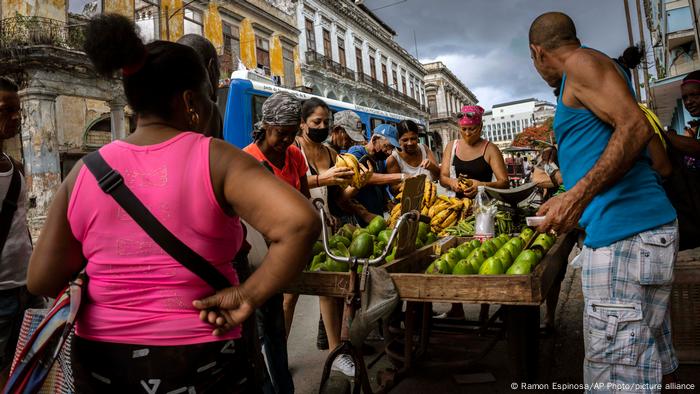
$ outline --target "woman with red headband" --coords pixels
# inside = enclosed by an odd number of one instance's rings
[[[460,128],[461,139],[452,141],[445,149],[441,166],[440,183],[445,187],[455,192],[458,197],[475,197],[479,185],[498,188],[508,188],[507,170],[502,154],[498,147],[481,137],[483,125],[482,120],[484,109],[479,106],[464,106],[457,115]],[[459,180],[460,176],[469,180],[469,187],[461,187]]]

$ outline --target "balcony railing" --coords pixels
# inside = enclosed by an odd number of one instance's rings
[[[47,18],[32,16],[23,16],[19,15],[17,16],[0,20],[0,48],[6,49],[32,46],[45,45],[76,50],[82,50],[85,39],[84,32],[84,26],[69,25],[61,21]]]
[[[313,65],[321,67],[337,75],[350,79],[355,80],[355,74],[353,71],[339,63],[334,61],[331,59],[314,51],[306,51],[306,63],[309,65]]]

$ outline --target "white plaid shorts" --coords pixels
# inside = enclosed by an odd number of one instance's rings
[[[584,246],[578,262],[582,264],[582,287],[585,303],[583,322],[585,349],[584,372],[584,383],[592,388],[586,392],[607,393],[629,392],[654,393],[660,392],[662,375],[671,373],[677,368],[678,363],[672,343],[669,301],[673,276],[673,267],[678,249],[678,225],[674,222],[635,235],[606,247],[592,249]]]

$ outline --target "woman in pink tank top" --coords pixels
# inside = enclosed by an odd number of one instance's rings
[[[122,175],[127,186],[165,227],[227,277],[234,286],[215,294],[210,286],[161,249],[110,196],[102,192],[92,174],[79,162],[57,191],[30,263],[27,286],[34,293],[53,297],[85,266],[88,277],[87,292],[77,323],[72,353],[76,391],[81,393],[166,392],[248,392],[254,389],[244,384],[249,364],[238,327],[263,302],[295,277],[303,268],[319,230],[318,216],[306,199],[268,173],[256,161],[229,144],[201,135],[212,115],[211,88],[201,57],[189,47],[161,40],[143,45],[130,19],[109,13],[91,20],[86,30],[86,51],[97,71],[108,77],[121,70],[127,101],[138,116],[137,130],[123,141],[114,141],[99,150],[107,163]],[[239,215],[272,242],[264,263],[245,283],[239,285],[232,261],[244,238]]]

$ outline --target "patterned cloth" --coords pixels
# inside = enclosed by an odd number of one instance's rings
[[[678,227],[676,221],[616,242],[609,246],[595,249],[585,247],[578,259],[582,266],[582,285],[585,302],[585,308],[583,321],[585,349],[584,372],[584,383],[597,386],[588,392],[631,392],[654,393],[660,392],[653,386],[662,384],[662,374],[669,374],[677,368],[678,363],[672,343],[669,301],[673,276],[673,267],[678,249]]]
[[[262,121],[268,125],[278,126],[299,125],[301,121],[301,103],[296,97],[289,93],[283,92],[276,92],[265,101],[262,106]]]

